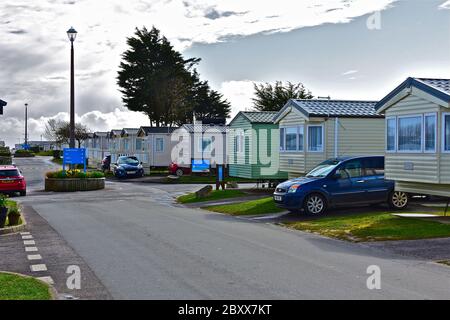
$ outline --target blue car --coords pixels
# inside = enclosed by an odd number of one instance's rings
[[[144,177],[144,170],[142,165],[136,157],[132,156],[120,156],[117,161],[112,167],[113,174],[118,178],[137,177]]]
[[[367,156],[363,157],[346,157],[330,159],[320,164],[305,176],[287,181],[278,185],[273,195],[276,205],[296,213],[302,209],[308,214],[319,215],[325,212],[329,207],[354,205],[387,203],[393,209],[403,209],[407,207],[409,201],[408,194],[394,190],[395,182],[384,179],[384,156]]]

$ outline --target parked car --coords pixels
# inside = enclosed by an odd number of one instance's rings
[[[7,194],[11,194],[18,193],[22,196],[26,196],[26,182],[24,177],[20,171],[16,166],[9,165],[5,166],[0,166],[0,193]]]
[[[395,182],[384,178],[384,156],[368,156],[366,157],[346,157],[330,159],[318,165],[304,177],[289,180],[278,185],[273,195],[274,200],[277,206],[293,211],[298,211],[302,209],[309,214],[318,215],[324,213],[330,206],[347,206],[357,204],[371,204],[386,203],[393,209],[403,209],[407,207],[409,201],[408,194],[394,190]]]
[[[140,177],[144,176],[144,170],[142,165],[139,161],[137,157],[131,156],[122,156],[118,158],[116,163],[112,165],[112,169],[113,173],[117,178],[136,177]]]
[[[177,164],[172,162],[169,166],[168,171],[169,169],[169,174],[176,175],[180,177],[184,175],[185,174],[191,174],[191,168],[189,167],[184,167],[180,166]]]

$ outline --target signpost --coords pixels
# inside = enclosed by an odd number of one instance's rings
[[[216,190],[219,190],[221,186],[224,191],[225,189],[225,169],[223,164],[218,164],[216,168],[217,172],[216,181]]]
[[[63,153],[63,171],[67,171],[65,169],[66,165],[72,165],[83,164],[84,166],[84,171],[86,174],[86,149],[84,148],[64,148]]]

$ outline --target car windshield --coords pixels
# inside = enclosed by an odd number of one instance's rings
[[[0,170],[0,176],[5,177],[13,177],[18,176],[20,175],[18,171],[19,170],[13,169],[15,170]]]
[[[327,176],[331,171],[336,168],[337,165],[339,165],[340,161],[336,160],[327,160],[316,167],[307,174],[306,177],[313,178],[318,178]]]
[[[140,163],[136,157],[122,157],[124,158],[119,158],[118,163],[119,164],[138,165]]]

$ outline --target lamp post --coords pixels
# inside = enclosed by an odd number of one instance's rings
[[[28,130],[27,126],[28,116],[28,103],[25,103],[25,143],[24,141],[25,148],[27,148],[28,142]]]
[[[67,32],[68,37],[71,43],[71,72],[70,95],[70,138],[69,142],[70,148],[75,148],[75,103],[74,90],[75,92],[74,83],[74,46],[73,44],[75,40],[77,35],[77,32],[72,26]]]

